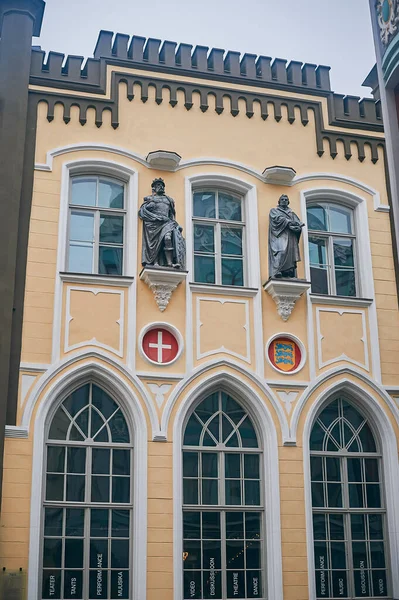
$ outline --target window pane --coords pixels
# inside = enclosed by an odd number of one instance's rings
[[[326,242],[326,238],[313,236],[309,236],[309,258],[311,265],[316,266],[325,266],[327,263]]]
[[[201,529],[200,522],[201,512],[183,512],[183,539],[201,539]],[[213,514],[211,513],[203,513],[206,514]],[[203,537],[208,537],[206,536],[203,535]]]
[[[218,455],[215,453],[202,453],[202,477],[218,477]]]
[[[207,253],[214,253],[215,249],[214,244],[214,226],[194,224],[193,232],[194,238],[194,251],[202,252]]]
[[[118,248],[103,246],[99,246],[99,274],[120,275],[122,274],[122,270],[123,252],[122,248]]]
[[[130,450],[121,450],[113,449],[113,475],[130,475]]]
[[[184,598],[187,599],[194,600],[202,598],[201,571],[186,571],[184,574]],[[188,558],[187,558],[184,563],[185,569]]]
[[[68,537],[65,541],[65,557],[64,561],[67,568],[83,568],[83,539],[68,539]]]
[[[236,227],[224,226],[221,229],[221,249],[222,255],[235,255],[242,256],[243,252],[242,243],[243,234],[243,230]]]
[[[194,255],[194,277],[196,282],[202,283],[215,284],[215,263],[214,258],[202,256]]]
[[[225,480],[225,487],[226,505],[241,505],[241,480]]]
[[[183,479],[183,504],[198,504],[198,479]]]
[[[333,206],[329,206],[329,231],[336,233],[352,233],[351,220],[351,210],[344,207]]]
[[[43,555],[43,567],[47,567],[51,568],[56,567],[61,567],[62,547],[62,539],[50,538],[44,538]]]
[[[123,235],[124,217],[122,216],[107,215],[101,212],[100,216],[99,239],[100,243],[106,243],[123,244]]]
[[[66,501],[83,502],[85,494],[85,476],[77,475],[67,475],[66,496]]]
[[[62,536],[62,524],[63,510],[60,508],[45,508],[45,513],[44,536]]]
[[[240,259],[230,259],[222,258],[222,285],[242,286],[244,285],[243,276],[243,261]]]
[[[72,448],[68,448],[67,453],[67,473],[85,473],[86,459],[86,448],[78,448],[74,447]]]
[[[92,453],[92,474],[110,474],[110,450],[101,448],[93,448]]]
[[[193,215],[199,217],[211,218],[215,218],[215,194],[212,192],[196,192],[193,196]]]
[[[93,246],[80,245],[76,244],[70,244],[69,251],[69,264],[68,269],[70,272],[83,273],[92,273],[93,267]]]
[[[84,516],[85,514],[84,509],[66,509],[66,528],[65,532],[66,536],[75,537],[83,537],[84,533]]]
[[[120,510],[112,510],[112,524],[111,537],[129,537],[130,517],[130,512],[127,510]]]
[[[51,599],[55,597],[57,598],[61,597],[61,571],[52,569],[50,570],[47,569],[43,571],[42,588],[42,598],[46,600]]]
[[[116,540],[112,540],[111,547],[111,568],[120,568],[124,569],[129,567],[129,540],[121,539]]]
[[[335,269],[336,289],[337,295],[348,296],[356,296],[356,289],[355,274],[354,270],[344,269],[346,270]]]
[[[106,600],[107,596],[107,571],[97,569],[99,570],[90,571],[89,580],[89,598],[95,598],[101,600]]]
[[[130,477],[112,477],[112,502],[117,503],[128,503],[130,500]]]
[[[116,571],[111,571],[111,600],[119,599],[126,600],[129,598],[129,570],[120,570]]]
[[[64,475],[47,475],[46,490],[46,499],[51,501],[63,500],[64,480]]]
[[[52,472],[63,473],[65,469],[65,447],[59,446],[49,446],[47,450],[47,472]]]
[[[221,535],[220,524],[220,513],[216,512],[202,512],[202,535],[203,539],[220,539]]]
[[[108,537],[108,525],[109,511],[106,509],[93,509],[89,512],[91,513],[90,536],[93,537]]]
[[[225,220],[242,221],[241,199],[230,195],[225,193],[219,193],[218,199],[219,207],[219,218]]]
[[[210,505],[214,505],[218,504],[218,480],[212,479],[202,479],[202,504]]]
[[[226,539],[244,539],[244,512],[226,512]],[[246,527],[246,532],[247,538],[256,537],[249,535],[248,531],[248,527]],[[247,516],[252,514],[256,517],[257,513],[247,513]],[[253,525],[253,523],[251,524],[256,528],[257,524]],[[248,526],[251,528],[251,525]]]
[[[109,502],[109,476],[92,476],[92,480],[91,499],[92,502]]]
[[[80,178],[78,179],[72,179],[71,204],[85,206],[95,206],[96,202],[96,189],[97,183],[95,178]]]
[[[89,242],[94,242],[94,213],[85,213],[72,211],[70,218],[70,241]]]
[[[335,268],[344,267],[354,267],[353,244],[353,239],[333,238],[334,258]]]
[[[326,212],[324,207],[319,205],[315,205],[307,207],[307,215],[308,229],[311,230],[323,231],[327,231],[327,223]]]
[[[83,571],[79,570],[66,570],[64,576],[64,599],[78,599],[83,598]]]
[[[260,485],[259,481],[253,480],[244,480],[245,498],[245,503],[247,506],[254,505],[256,506],[260,504]]]
[[[228,478],[240,478],[241,474],[240,459],[240,454],[234,454],[226,453],[225,458],[225,476]]]
[[[104,180],[100,180],[99,184],[98,203],[100,207],[112,208],[116,209],[123,208],[124,190],[124,186],[113,182]]]

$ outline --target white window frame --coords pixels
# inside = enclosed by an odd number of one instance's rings
[[[110,276],[116,277],[125,276],[126,253],[125,249],[126,245],[127,204],[127,185],[125,180],[99,172],[78,173],[70,177],[68,201],[67,245],[65,255],[65,272],[76,273],[69,270],[70,234],[71,217],[72,213],[79,214],[94,214],[94,230],[92,267],[91,272],[75,272],[83,274],[102,276],[107,277],[108,275],[99,273],[100,221],[100,213],[106,213],[110,215],[119,216],[123,216],[123,239],[122,244],[117,247],[122,247],[122,273]],[[72,197],[73,181],[88,178],[96,179],[97,185],[97,200],[98,198],[98,186],[101,179],[123,186],[123,208],[118,209],[102,207],[97,204],[93,206],[76,205],[72,203]]]

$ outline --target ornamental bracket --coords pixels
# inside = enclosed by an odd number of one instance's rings
[[[140,274],[140,279],[145,282],[153,293],[160,311],[163,312],[167,307],[170,301],[172,294],[179,284],[187,278],[187,271],[183,271],[170,268],[144,267]]]
[[[269,279],[263,286],[265,291],[268,292],[275,302],[277,306],[277,310],[283,321],[287,322],[293,310],[296,303],[302,295],[310,289],[311,283],[305,280],[282,278],[280,279]]]

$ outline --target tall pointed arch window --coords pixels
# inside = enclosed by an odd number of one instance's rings
[[[391,598],[389,579],[387,571],[386,524],[386,512],[383,492],[381,455],[371,428],[366,418],[343,396],[332,401],[320,414],[313,427],[310,440],[310,451],[316,594],[317,599],[328,598]]]
[[[197,406],[191,415],[185,428],[183,442],[183,535],[184,599],[213,599],[218,600],[256,598],[265,599],[266,587],[263,575],[264,553],[263,497],[261,484],[262,456],[254,426],[247,412],[229,395],[220,391],[210,395]]]
[[[49,426],[46,440],[45,477],[42,528],[42,560],[41,599],[64,600],[68,599],[85,600],[103,599],[108,600],[131,598],[132,583],[131,579],[132,517],[132,444],[128,425],[120,407],[105,391],[93,384],[86,384],[69,395],[58,408]]]

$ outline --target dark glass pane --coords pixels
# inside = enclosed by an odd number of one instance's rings
[[[375,539],[382,540],[384,536],[383,532],[383,528],[382,515],[378,514],[368,514],[369,525],[369,529],[370,539]]]
[[[203,571],[203,596],[204,600],[210,600],[216,598],[221,598],[221,573],[213,568],[209,571]],[[213,562],[210,563],[213,564]]]
[[[109,436],[107,427],[105,426],[98,431],[98,432],[95,437],[95,442],[98,443],[106,442],[106,443],[111,441]]]
[[[50,429],[49,434],[49,439],[62,440],[66,440],[67,432],[70,424],[70,420],[60,406],[53,418]]]
[[[190,571],[186,571],[184,574],[184,600],[194,600],[202,598],[201,572]]]
[[[186,557],[184,561],[184,569],[201,569],[201,542],[192,540],[185,540],[183,544],[183,553],[187,553]]]
[[[346,296],[356,296],[356,287],[355,274],[354,270],[348,269],[340,269],[336,267],[335,270],[336,287],[336,291],[337,295]]]
[[[83,206],[96,206],[96,198],[97,182],[95,178],[78,178],[72,179],[71,194],[71,198],[70,200],[71,204]]]
[[[247,598],[258,598],[262,596],[262,590],[261,571],[251,571],[246,571],[247,593]]]
[[[202,479],[202,504],[209,505],[214,505],[218,504],[218,480],[208,479]]]
[[[201,537],[200,518],[201,512],[189,512],[183,511],[183,539],[200,539]]]
[[[314,544],[315,568],[323,570],[324,569],[328,569],[329,567],[327,551],[327,543],[320,541],[315,541]]]
[[[83,571],[79,570],[66,570],[64,576],[64,598],[70,600],[68,599],[81,600],[83,597]]]
[[[222,391],[222,409],[236,425],[239,423],[246,413],[240,405],[232,398],[228,395]]]
[[[90,541],[90,568],[95,568],[100,569],[108,567],[108,539],[96,539]]]
[[[363,493],[362,491],[363,489],[361,484],[349,484],[349,506],[353,508],[357,508],[362,507],[364,506],[363,497]]]
[[[110,502],[109,493],[109,477],[105,476],[92,476],[92,480],[91,499],[92,502]]]
[[[111,545],[111,568],[129,568],[129,539],[120,539],[118,540],[112,540]]]
[[[260,485],[259,481],[253,480],[244,480],[245,499],[245,503],[247,506],[252,505],[256,506],[260,504]]]
[[[257,437],[253,426],[251,421],[248,416],[242,423],[239,428],[239,434],[240,432],[243,447],[258,447]]]
[[[323,449],[323,442],[325,434],[325,432],[322,428],[318,422],[316,422],[313,427],[312,430],[310,438],[310,449],[315,451],[319,451]]]
[[[216,512],[202,512],[202,539],[220,539],[221,535],[220,526],[220,513]]]
[[[214,568],[219,569],[221,568],[221,541],[203,541],[202,545],[203,551],[203,569],[210,569]]]
[[[199,422],[194,413],[190,418],[185,429],[184,439],[183,444],[189,446],[195,446],[199,445],[199,441],[203,426]]]
[[[116,209],[123,208],[124,186],[120,184],[106,180],[99,180],[98,197],[98,206],[105,208],[111,208]]]
[[[325,540],[327,536],[326,535],[326,515],[322,514],[313,514],[313,527],[314,539],[317,540]]]
[[[227,226],[223,226],[221,229],[221,251],[222,255],[231,255],[242,256],[243,252],[242,246],[243,242],[243,230],[236,227]]]
[[[344,523],[343,519],[343,515],[339,514],[333,514],[335,513],[329,515],[330,535],[330,540],[341,540],[345,539]]]
[[[100,243],[104,243],[123,244],[123,235],[124,217],[122,216],[111,215],[104,213],[100,213],[99,235],[99,239]]]
[[[66,400],[63,403],[69,414],[73,417],[85,406],[89,403],[90,384],[85,384],[87,385],[82,386],[70,394]]]
[[[101,448],[93,448],[92,453],[92,474],[110,474],[110,450]]]
[[[108,525],[109,511],[106,509],[91,509],[90,514],[91,512],[90,537],[108,537]]]
[[[365,477],[367,482],[378,482],[379,480],[378,460],[376,459],[364,459],[365,469]]]
[[[225,193],[219,192],[218,200],[219,208],[219,218],[225,220],[242,221],[241,208],[241,199]]]
[[[345,543],[335,542],[331,542],[331,551],[332,569],[346,569],[346,554]]]
[[[219,415],[217,415],[209,422],[208,427],[208,432],[210,432],[218,443],[219,441]]]
[[[310,230],[327,231],[327,217],[326,212],[324,207],[320,205],[313,205],[307,207],[307,219],[308,229]]]
[[[328,502],[328,506],[336,508],[342,506],[342,488],[341,484],[329,483],[327,484]]]
[[[118,599],[127,600],[129,597],[129,570],[120,570],[116,571],[111,571],[111,599],[114,600]]]
[[[377,484],[367,484],[366,487],[366,492],[367,506],[370,508],[377,508],[381,507],[381,501],[380,486]]]
[[[235,570],[230,570],[226,573],[227,585],[227,598],[245,598],[245,571],[235,571],[236,567],[234,563],[226,565],[228,569],[233,569]]]
[[[54,472],[63,473],[65,469],[65,447],[59,446],[49,446],[47,449],[47,472]]]
[[[250,478],[259,479],[259,454],[244,454],[244,478]]]
[[[63,500],[64,486],[64,475],[47,475],[46,482],[46,500],[54,501],[59,500]]]
[[[244,539],[244,512],[226,512],[226,539]],[[255,530],[258,526],[257,522],[253,523],[249,522],[248,527],[250,528],[252,524],[252,529]],[[256,518],[257,513],[247,513],[247,515],[252,515]],[[256,537],[254,534],[250,537]],[[249,537],[248,532],[247,530],[247,537]]]
[[[194,246],[194,251],[205,253],[209,253],[213,254],[215,250],[214,239],[214,227],[209,225],[204,225],[194,224],[193,228]]]
[[[79,475],[67,475],[66,496],[66,500],[69,501],[83,502],[85,495],[85,476]]]
[[[361,514],[351,514],[351,527],[352,539],[364,540],[366,536],[365,529],[365,515]]]
[[[203,437],[203,440],[202,445],[206,447],[209,447],[216,446],[217,442],[215,442],[215,438],[211,436],[208,432],[206,432]]]
[[[83,539],[66,538],[65,543],[65,558],[64,560],[66,568],[83,568]]]
[[[193,216],[208,218],[216,218],[215,205],[215,194],[212,192],[206,192],[195,192],[193,195]]]
[[[76,425],[72,425],[72,426],[69,433],[69,440],[74,441],[84,441],[85,438],[84,438]]]
[[[367,547],[365,542],[352,542],[353,565],[355,569],[367,568],[368,564],[367,553]]]
[[[345,267],[353,267],[354,265],[353,240],[346,238],[333,238],[333,245],[335,268]]]
[[[330,597],[329,586],[328,572],[324,568],[325,556],[320,559],[320,561],[322,568],[315,571],[316,591],[317,598],[326,598]]]
[[[92,402],[94,406],[98,409],[105,419],[107,419],[117,410],[118,406],[114,401],[106,392],[96,385],[93,384],[92,389]]]
[[[214,257],[209,257],[201,255],[194,255],[194,280],[199,283],[214,284],[215,282],[215,261]]]
[[[111,431],[112,442],[117,443],[130,443],[130,437],[126,421],[120,409],[112,418],[109,422],[109,426]]]
[[[97,410],[93,409],[91,409],[91,429],[90,436],[95,439],[95,436],[98,432],[103,426],[105,422],[104,418],[103,417]]]
[[[241,478],[241,467],[240,454],[230,454],[225,453],[225,476],[228,478]]]
[[[326,464],[327,480],[331,482],[334,481],[341,481],[341,471],[340,466],[341,462],[339,458],[332,458],[326,457]]]
[[[228,440],[226,443],[226,447],[235,448],[239,447],[239,442],[238,437],[236,433],[234,433]]]
[[[66,509],[66,527],[65,536],[71,536],[84,537],[84,517],[85,513],[84,509]]]
[[[355,591],[356,597],[369,596],[369,572],[363,569],[353,571],[355,572],[352,574],[354,575]]]
[[[218,455],[215,453],[202,453],[202,477],[218,477]]]
[[[322,483],[313,483],[311,484],[312,496],[312,506],[315,507],[321,507],[325,506],[324,495],[324,488]]]
[[[384,542],[370,542],[371,560],[371,568],[380,568],[385,569],[385,563]]]
[[[99,274],[117,275],[121,275],[123,270],[123,252],[122,248],[103,246],[99,246],[99,266],[98,270]]]
[[[313,294],[323,294],[327,295],[329,293],[328,284],[328,280],[327,269],[323,267],[315,267],[311,265],[310,268],[311,290]]]
[[[359,435],[362,446],[364,452],[376,452],[376,447],[374,437],[368,424],[366,422],[360,431]]]
[[[245,512],[245,536],[247,540],[252,539],[261,539],[261,512]]]
[[[130,503],[130,477],[112,477],[112,502],[117,503]]]
[[[228,438],[234,429],[234,428],[231,422],[227,419],[225,415],[223,415],[222,418],[222,441],[225,442]]]
[[[351,222],[351,210],[344,207],[336,206],[330,206],[328,211],[329,213],[329,231],[336,233],[352,233]]]
[[[222,285],[240,286],[244,286],[243,265],[243,260],[241,259],[222,258]]]
[[[88,429],[89,413],[89,409],[88,407],[80,413],[76,418],[76,424],[79,428],[84,434],[86,436],[88,436]]]
[[[80,473],[84,474],[86,469],[86,449],[82,448],[70,447],[67,452],[67,473]]]
[[[259,569],[261,565],[261,549],[260,542],[256,541],[251,541],[246,544],[246,569]]]
[[[48,600],[61,597],[61,571],[52,569],[52,570],[43,570],[42,587],[42,596],[43,600]]]
[[[332,571],[332,583],[333,595],[336,597],[344,597],[344,598],[348,597],[348,593],[347,572],[345,571]]]
[[[309,256],[309,260],[311,267],[318,269],[326,269],[327,262],[326,239],[327,238],[310,235],[308,240]]]
[[[338,408],[338,400],[334,400],[327,405],[320,414],[318,418],[327,428],[337,419],[339,415]]]
[[[357,430],[365,419],[353,405],[343,400],[342,403],[343,415],[346,420],[350,422],[354,429]]]
[[[321,481],[323,480],[322,459],[323,458],[319,457],[311,456],[310,460],[311,468],[311,477],[312,481]]]
[[[183,479],[183,504],[198,504],[198,479]]]
[[[225,480],[225,487],[226,505],[241,505],[241,484],[240,480]]]
[[[226,540],[226,563],[227,569],[237,569],[244,568],[245,545],[244,541],[230,540]]]
[[[59,508],[46,508],[45,511],[44,536],[62,536],[62,525],[63,509]]]
[[[362,482],[362,469],[361,467],[362,463],[362,459],[354,458],[355,459],[349,458],[347,459],[348,481],[351,482]]]
[[[62,551],[62,539],[52,538],[45,538],[43,544],[43,568],[52,568],[61,567]]]
[[[326,450],[328,451],[332,451],[336,452],[337,451],[342,447],[341,433],[341,428],[339,423],[337,423],[329,432],[330,436],[329,434]]]
[[[93,571],[90,571],[89,578],[89,598],[95,598],[101,600],[106,600],[108,595],[107,592],[107,581],[108,573],[104,570],[97,569]]]
[[[187,452],[186,450],[183,454],[183,477],[198,477],[198,452]]]
[[[384,570],[380,570],[376,571],[372,571],[372,580],[374,592],[374,596],[387,596],[388,594],[387,588],[386,571]]]
[[[130,512],[127,510],[112,510],[112,522],[111,537],[129,537],[130,533]]]

